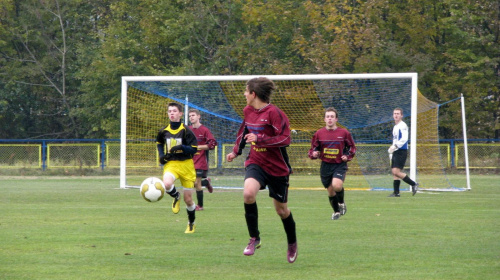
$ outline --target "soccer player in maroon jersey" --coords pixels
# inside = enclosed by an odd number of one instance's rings
[[[193,156],[194,165],[196,170],[196,178],[195,185],[197,200],[196,210],[199,211],[203,210],[204,202],[204,196],[202,186],[205,186],[210,193],[212,193],[213,189],[210,183],[210,178],[207,177],[209,167],[208,162],[209,150],[212,150],[216,147],[217,143],[209,129],[200,123],[201,116],[200,111],[196,109],[190,109],[188,114],[191,125],[189,127],[197,138],[198,148],[197,152]]]
[[[294,263],[298,253],[297,249],[296,228],[292,214],[287,205],[288,198],[289,176],[292,172],[287,153],[286,148],[291,142],[288,117],[277,107],[270,103],[270,97],[275,87],[272,81],[263,77],[248,80],[244,95],[248,104],[244,109],[244,119],[237,134],[236,142],[231,153],[227,154],[226,158],[228,162],[239,156],[247,143],[251,143],[250,152],[245,162],[244,201],[245,216],[250,238],[249,242],[243,253],[248,256],[253,255],[256,249],[261,247],[260,233],[258,227],[258,210],[256,200],[257,192],[268,187],[270,196],[273,200],[276,212],[281,218],[287,237],[288,246],[287,257],[288,262]]]
[[[318,130],[314,135],[311,142],[311,147],[308,154],[311,159],[322,159],[320,173],[322,183],[327,190],[330,204],[334,211],[332,215],[332,220],[337,220],[346,213],[346,206],[344,200],[344,192],[343,183],[348,169],[347,162],[352,160],[356,152],[355,144],[350,132],[346,129],[337,126],[338,116],[336,109],[330,107],[325,110],[325,115],[324,119],[326,126]]]

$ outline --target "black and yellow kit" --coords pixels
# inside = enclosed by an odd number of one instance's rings
[[[186,146],[191,147],[196,150],[197,148],[197,140],[195,136],[192,131],[181,123],[177,129],[173,129],[170,124],[160,130],[157,136],[156,141],[158,145],[163,145],[165,154],[171,153],[172,148],[176,146]],[[185,153],[181,150],[177,150],[174,154],[173,152],[168,161],[175,161],[173,160],[181,161],[193,158],[193,154],[189,153]]]

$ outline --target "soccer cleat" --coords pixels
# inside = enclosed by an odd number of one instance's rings
[[[254,237],[252,237],[249,241],[249,242],[245,249],[244,250],[243,254],[247,256],[250,256],[254,254],[255,250],[261,247],[261,243],[260,239],[258,240]]]
[[[291,263],[295,262],[296,259],[298,254],[297,242],[296,242],[292,244],[288,244],[287,259],[289,263]]]
[[[400,194],[398,193],[392,193],[392,194],[387,197],[400,197]]]
[[[413,186],[411,186],[412,192],[413,197],[417,192],[419,184],[417,183]]]
[[[340,213],[340,215],[345,215],[347,211],[347,209],[345,203],[339,203]]]
[[[191,224],[192,223],[188,223],[187,227],[185,231],[186,234],[194,233],[195,231],[196,226],[195,223]]]
[[[210,194],[211,193],[213,192],[213,187],[211,185],[211,179],[207,177],[206,179],[207,183],[206,187]]]
[[[172,211],[174,214],[178,214],[180,210],[180,194],[178,194],[174,199],[172,205]]]
[[[332,215],[332,220],[338,220],[339,219],[341,214],[339,213],[341,212],[334,212]]]
[[[203,211],[204,209],[204,208],[198,205],[196,205],[195,210],[196,211]]]

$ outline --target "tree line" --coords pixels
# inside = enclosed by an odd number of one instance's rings
[[[466,101],[468,136],[472,138],[500,138],[500,3],[488,0],[318,0],[298,1],[205,0],[201,1],[175,0],[162,1],[154,0],[0,0],[0,139],[119,138],[121,76],[154,75],[229,75],[418,72],[419,78],[418,89],[431,101],[442,103],[464,95]],[[460,102],[450,102],[440,110],[440,133],[442,138],[462,138]]]

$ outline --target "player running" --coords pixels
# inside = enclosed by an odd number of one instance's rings
[[[196,178],[195,185],[197,200],[196,210],[200,211],[204,210],[204,195],[202,186],[206,187],[209,193],[214,192],[210,182],[210,178],[206,177],[208,176],[209,163],[208,165],[209,150],[212,150],[216,147],[217,143],[209,129],[200,123],[201,116],[200,111],[196,109],[189,109],[189,119],[191,124],[189,127],[193,132],[197,139],[198,150],[193,157],[194,164],[196,171]]]
[[[157,136],[157,146],[160,162],[163,166],[163,180],[167,193],[174,198],[172,205],[172,210],[175,215],[180,212],[180,194],[176,189],[174,185],[174,180],[179,179],[183,187],[184,201],[186,205],[188,217],[188,224],[185,233],[195,233],[195,204],[192,199],[192,190],[196,179],[196,175],[193,160],[193,156],[197,150],[197,141],[195,136],[191,130],[183,125],[181,121],[182,114],[182,106],[177,103],[168,103],[168,116],[170,121],[169,125],[161,129]]]
[[[332,215],[332,220],[338,220],[341,215],[345,215],[347,210],[344,198],[344,190],[343,183],[348,169],[347,162],[352,160],[356,152],[355,144],[353,138],[348,130],[337,126],[338,116],[337,110],[330,107],[325,110],[324,119],[326,126],[318,130],[314,135],[311,142],[311,147],[307,155],[312,159],[321,159],[320,175],[322,183],[327,190],[330,204],[334,211]]]
[[[277,107],[270,103],[270,97],[275,87],[272,81],[263,77],[248,80],[244,95],[248,104],[244,109],[244,120],[239,129],[233,151],[225,156],[228,162],[239,156],[247,143],[251,144],[249,155],[245,161],[244,204],[246,222],[250,237],[250,241],[244,250],[243,254],[249,256],[254,254],[255,250],[261,246],[261,241],[258,223],[258,210],[256,200],[257,193],[262,189],[269,188],[269,196],[273,198],[273,202],[276,212],[281,218],[287,238],[288,247],[287,258],[289,263],[295,262],[298,252],[297,248],[296,227],[292,214],[287,205],[288,197],[289,175],[292,171],[289,162],[286,147],[291,143],[289,123],[287,116]]]

